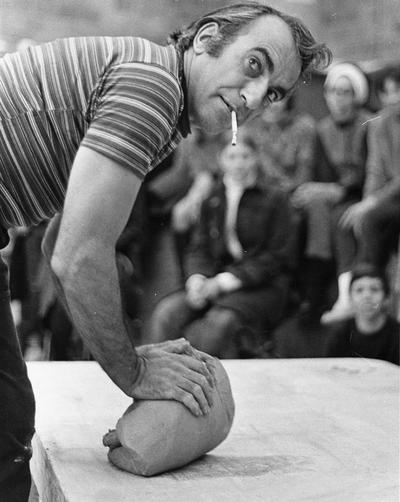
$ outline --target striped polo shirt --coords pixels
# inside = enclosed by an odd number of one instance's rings
[[[183,86],[182,58],[173,46],[162,47],[143,39],[131,37],[86,37],[64,39],[29,48],[23,52],[6,55],[0,61],[0,226],[7,228],[14,226],[28,226],[50,218],[62,209],[70,171],[77,149],[82,145],[102,154],[128,169],[141,179],[175,148],[188,131],[182,119],[185,101]]]

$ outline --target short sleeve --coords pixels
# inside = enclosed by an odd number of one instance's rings
[[[168,142],[179,118],[181,92],[179,84],[174,76],[161,66],[143,63],[127,63],[112,67],[104,77],[92,106],[93,110],[89,128],[81,144],[113,160],[132,171],[142,180],[150,168],[152,162]]]

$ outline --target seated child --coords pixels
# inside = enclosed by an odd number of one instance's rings
[[[354,313],[354,318],[332,325],[329,330],[325,340],[323,355],[327,357],[359,357],[381,359],[399,365],[399,348],[400,324],[388,314],[386,307],[389,292],[387,280],[379,270],[370,264],[359,264],[353,271],[350,286],[350,299]]]

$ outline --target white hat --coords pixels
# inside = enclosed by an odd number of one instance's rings
[[[361,105],[365,104],[368,98],[369,90],[368,80],[364,74],[358,67],[351,63],[337,63],[329,69],[326,78],[324,85],[326,87],[334,87],[337,81],[341,77],[346,77],[350,81],[354,91],[355,98],[358,104]]]

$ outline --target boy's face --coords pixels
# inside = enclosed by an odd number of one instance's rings
[[[216,133],[229,128],[231,124],[231,110],[236,111],[239,125],[258,114],[271,103],[284,97],[295,85],[300,76],[301,66],[300,60],[289,26],[281,19],[272,15],[265,15],[255,20],[242,30],[230,44],[223,48],[221,54],[217,57],[210,56],[207,52],[207,44],[216,29],[213,24],[204,26],[196,36],[193,45],[193,57],[190,66],[185,73],[189,92],[189,110],[192,124],[205,130],[210,133]]]
[[[367,318],[372,318],[382,313],[384,309],[384,304],[386,297],[385,291],[382,282],[380,278],[366,276],[355,280],[352,285],[350,292],[353,308],[356,314],[361,315]]]

